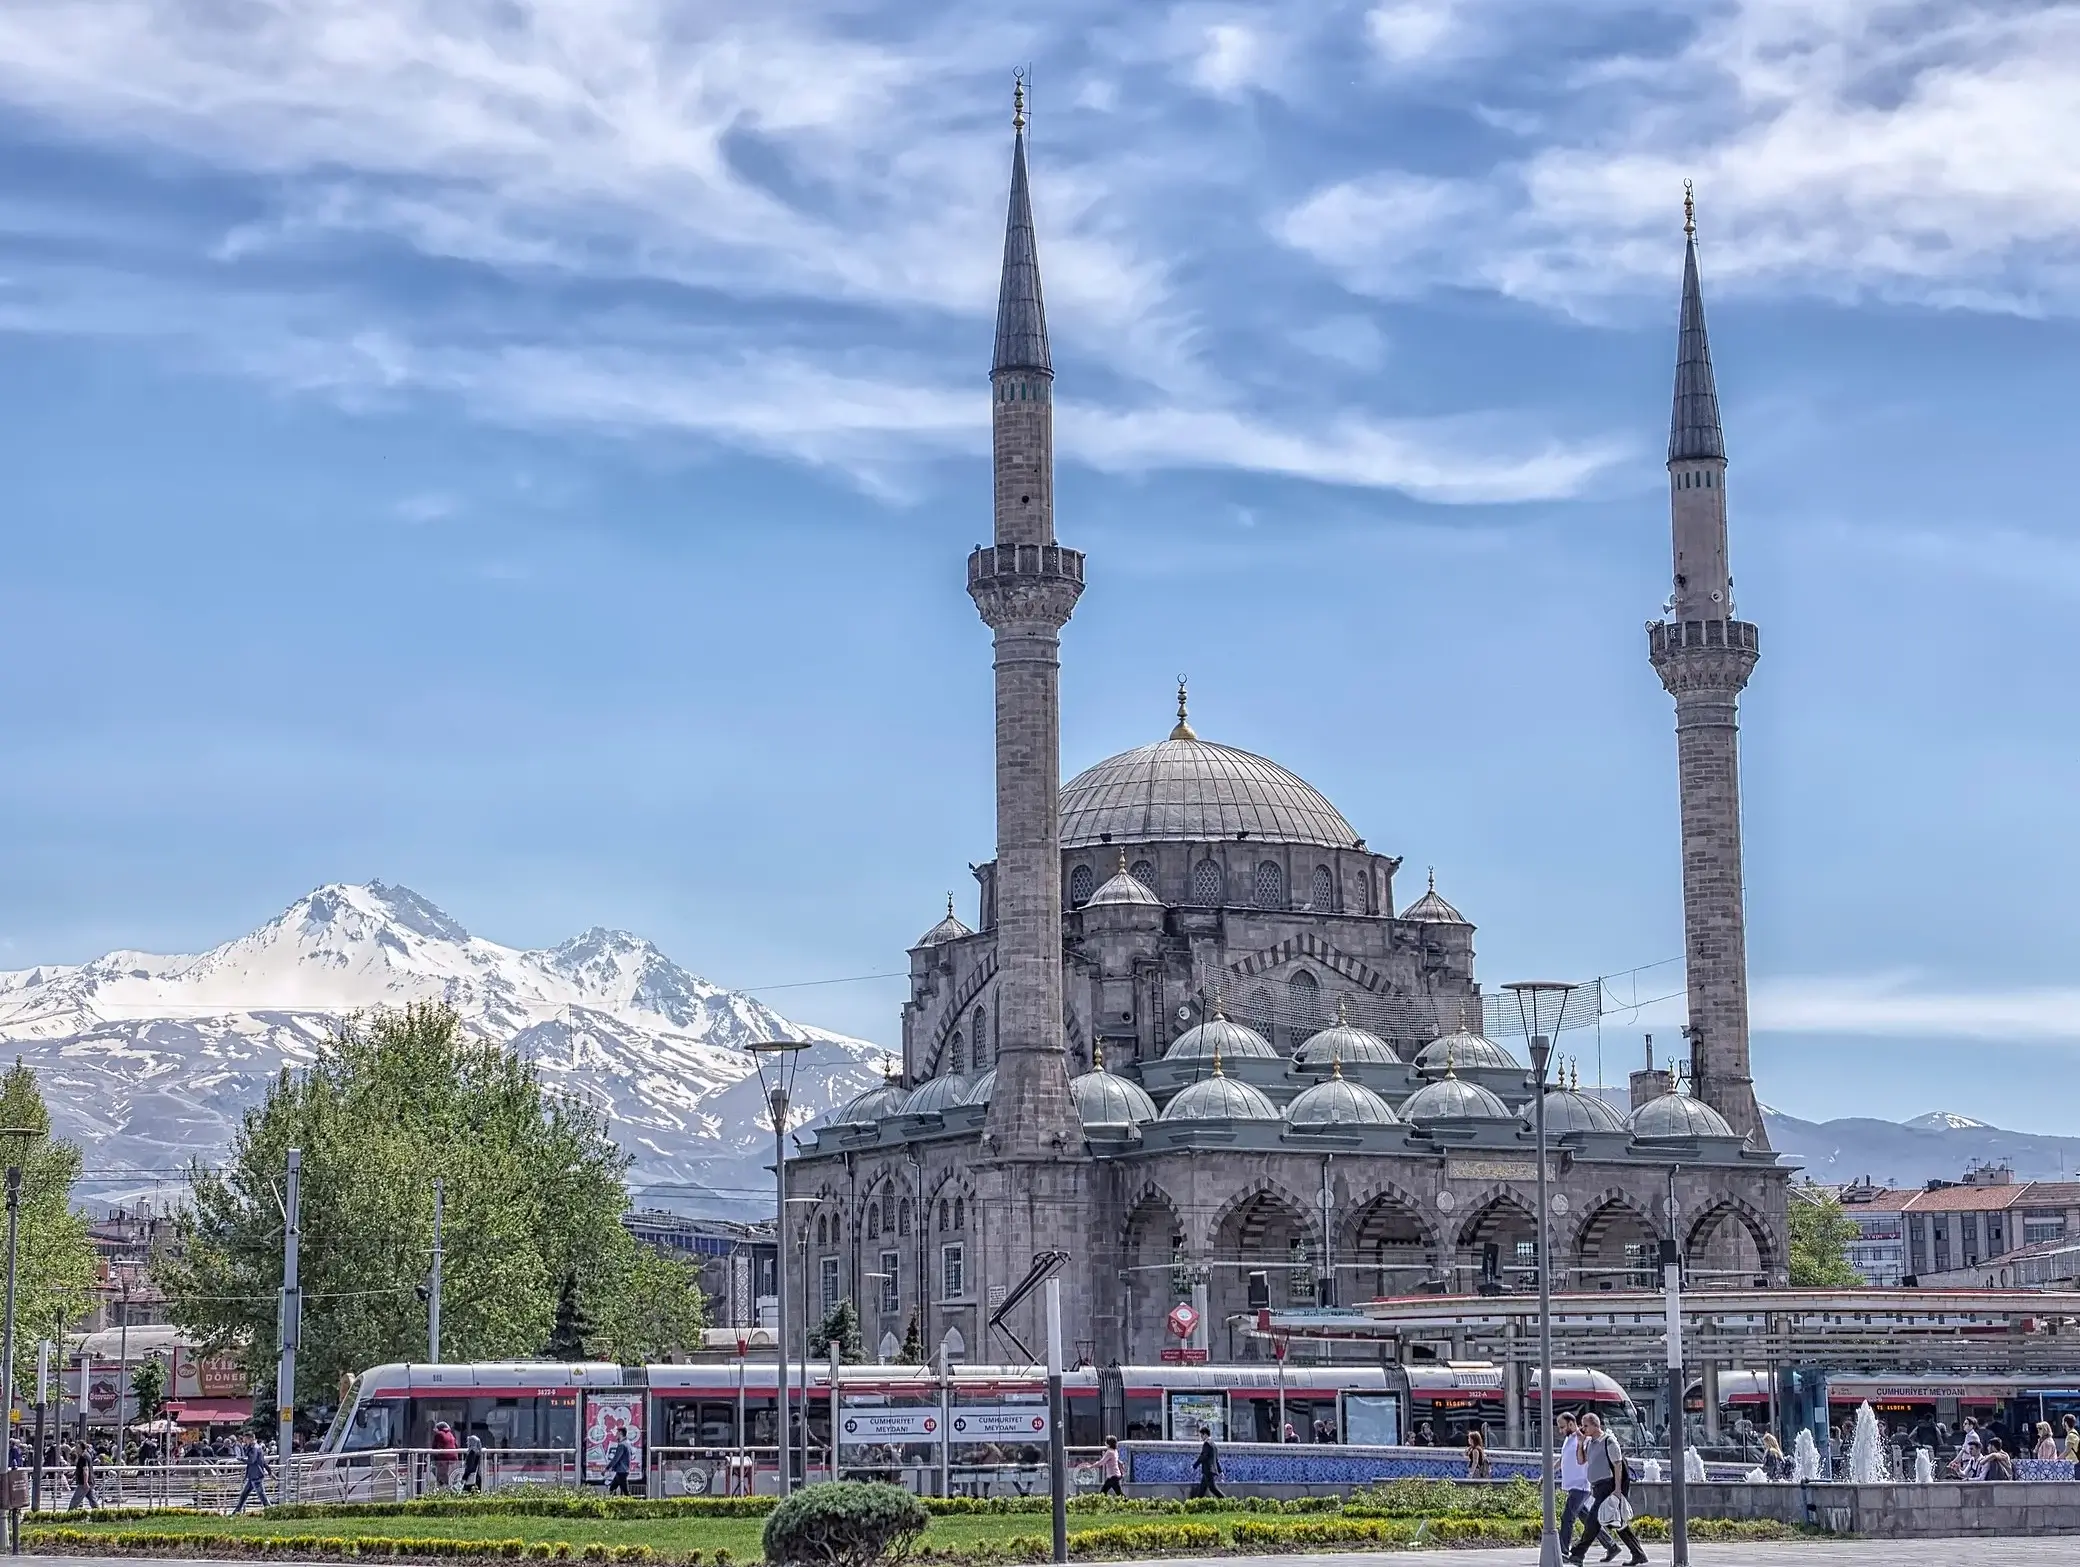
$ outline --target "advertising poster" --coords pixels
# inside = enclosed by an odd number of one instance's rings
[[[1169,1439],[1173,1441],[1199,1441],[1204,1427],[1209,1427],[1216,1442],[1226,1440],[1227,1395],[1220,1391],[1173,1391],[1168,1394]]]
[[[632,1451],[631,1475],[639,1479],[644,1472],[643,1441],[644,1395],[639,1392],[623,1393],[587,1393],[585,1400],[584,1450],[583,1478],[589,1482],[607,1478],[607,1462],[618,1432],[624,1431]]]

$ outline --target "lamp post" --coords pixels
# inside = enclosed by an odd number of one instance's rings
[[[785,1144],[788,1108],[800,1053],[808,1047],[808,1040],[758,1040],[750,1045],[774,1131],[776,1198],[776,1376],[779,1456],[779,1492],[784,1497],[791,1494],[790,1379],[788,1373],[787,1331],[788,1319],[787,1192]]]
[[[1549,1183],[1545,1097],[1547,1072],[1553,1039],[1560,1027],[1567,999],[1576,987],[1573,983],[1552,981],[1519,981],[1505,986],[1515,997],[1527,1039],[1535,1080],[1535,1119],[1537,1171],[1537,1220],[1536,1237],[1539,1292],[1539,1342],[1540,1376],[1537,1405],[1541,1456],[1541,1516],[1540,1567],[1560,1567],[1561,1555],[1554,1510],[1553,1389]]]

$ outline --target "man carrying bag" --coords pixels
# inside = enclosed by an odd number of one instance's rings
[[[1639,1567],[1648,1560],[1631,1526],[1632,1510],[1627,1495],[1628,1477],[1625,1455],[1616,1437],[1606,1432],[1597,1414],[1589,1413],[1582,1418],[1582,1438],[1592,1496],[1588,1533],[1567,1560],[1581,1567],[1590,1546],[1602,1540],[1606,1547],[1602,1560],[1607,1563],[1616,1559],[1620,1542],[1632,1553],[1626,1567]]]

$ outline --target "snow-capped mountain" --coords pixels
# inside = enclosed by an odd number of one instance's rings
[[[1910,1119],[1900,1124],[1913,1129],[1944,1131],[1965,1131],[1992,1130],[1990,1124],[1950,1112],[1934,1111]]]
[[[772,1132],[747,1044],[785,1036],[816,1041],[800,1062],[789,1125],[797,1127],[878,1082],[886,1054],[873,1044],[790,1022],[752,997],[715,986],[675,964],[646,939],[596,927],[550,950],[517,950],[474,936],[413,890],[381,884],[322,886],[255,931],[195,957],[117,951],[85,964],[0,973],[0,1038],[38,1072],[60,1133],[84,1144],[94,1170],[138,1170],[143,1186],[198,1157],[208,1162],[228,1146],[240,1113],[282,1067],[306,1064],[342,1017],[415,1001],[445,1001],[474,1033],[513,1043],[549,1086],[597,1106],[634,1160],[630,1184],[708,1193],[707,1206],[759,1211]]]

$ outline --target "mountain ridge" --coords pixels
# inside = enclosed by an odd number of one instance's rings
[[[867,1041],[792,1022],[754,997],[718,986],[679,966],[644,937],[596,925],[551,948],[516,949],[477,936],[410,887],[328,882],[256,928],[199,954],[151,954],[123,948],[83,963],[0,972],[0,1037],[39,1072],[58,1132],[87,1146],[96,1172],[137,1171],[144,1189],[172,1167],[228,1149],[240,1115],[281,1068],[306,1065],[347,1016],[421,1000],[451,1005],[470,1034],[509,1042],[550,1086],[601,1109],[631,1160],[630,1185],[706,1189],[709,1208],[754,1210],[769,1167],[771,1127],[747,1044],[785,1036],[812,1041],[799,1064],[790,1127],[796,1129],[880,1081],[887,1053]]]

